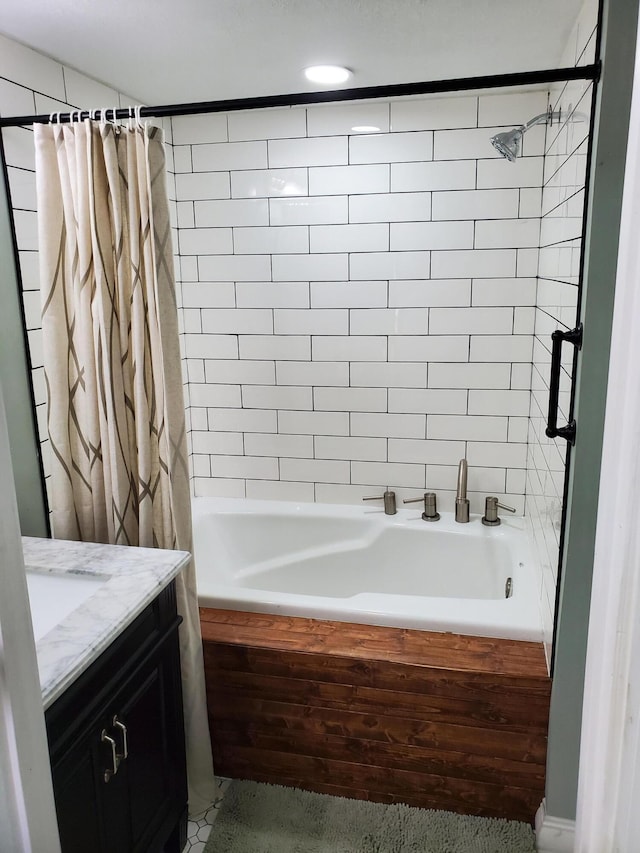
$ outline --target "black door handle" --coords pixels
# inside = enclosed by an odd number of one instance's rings
[[[557,330],[552,333],[552,351],[549,390],[549,405],[546,434],[550,438],[559,437],[563,438],[573,445],[575,444],[576,430],[576,423],[573,418],[565,427],[557,427],[557,421],[562,345],[564,341],[571,343],[579,350],[582,344],[583,327],[581,323],[576,328],[566,331]]]

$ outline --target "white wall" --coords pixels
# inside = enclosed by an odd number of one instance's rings
[[[553,628],[567,447],[566,440],[546,438],[545,431],[548,410],[551,334],[556,329],[572,329],[576,326],[588,144],[589,122],[591,110],[592,84],[587,81],[572,81],[565,84],[553,84],[550,101],[555,111],[561,110],[560,124],[548,128],[546,133],[539,265],[536,302],[530,426],[527,464],[526,515],[542,571],[541,604],[548,655]],[[594,62],[598,4],[593,0],[587,0],[569,39],[561,64],[564,68]],[[568,422],[574,348],[566,343],[563,347],[558,417],[559,427]]]
[[[3,396],[0,387],[0,577],[2,585],[0,602],[0,853],[38,853],[45,850],[60,853],[44,718],[33,635],[31,624],[19,528]]]
[[[457,462],[467,455],[472,511],[481,511],[485,494],[496,494],[523,512],[543,163],[544,128],[536,128],[525,136],[524,157],[513,165],[498,156],[488,140],[498,130],[520,124],[547,107],[546,91],[292,108],[172,119],[195,494],[354,503],[389,486],[405,498],[435,489],[443,509],[453,508]]]
[[[640,773],[640,733],[637,709],[640,704],[640,635],[637,615],[639,607],[640,551],[638,547],[636,500],[639,444],[640,402],[637,374],[639,340],[635,328],[640,308],[640,293],[637,284],[640,274],[640,250],[637,237],[640,224],[640,95],[638,73],[640,66],[640,40],[636,44],[635,69],[621,223],[601,472],[599,503],[608,510],[599,514],[596,534],[583,711],[575,850],[581,853],[608,853],[635,849],[640,832]]]

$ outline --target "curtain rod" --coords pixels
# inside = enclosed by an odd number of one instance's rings
[[[595,64],[577,67],[462,78],[455,78],[446,80],[396,84],[314,92],[304,92],[291,94],[154,106],[143,106],[139,111],[141,117],[167,117],[310,104],[443,93],[562,82],[573,80],[599,80],[601,63]],[[51,114],[0,118],[0,128],[49,123]],[[66,113],[56,113],[56,120],[62,122],[91,118],[89,110],[73,110]],[[94,117],[102,117],[102,113],[111,114],[112,119],[126,119],[130,117],[130,108],[122,108],[91,111]]]

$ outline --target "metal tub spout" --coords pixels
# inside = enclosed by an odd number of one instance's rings
[[[467,498],[467,475],[468,471],[466,458],[462,458],[459,463],[458,471],[457,488],[455,504],[455,521],[461,523],[469,523],[469,501]]]

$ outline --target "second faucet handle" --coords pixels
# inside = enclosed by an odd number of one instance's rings
[[[512,513],[516,513],[516,509],[500,503],[498,498],[494,496],[488,496],[485,500],[485,513],[481,520],[483,525],[488,526],[497,526],[501,524],[501,520],[498,515],[498,508],[506,510]]]
[[[403,503],[424,502],[424,510],[422,514],[422,518],[423,520],[432,522],[440,519],[440,515],[437,510],[437,498],[435,492],[425,492],[423,496],[424,497],[404,500]]]
[[[395,492],[388,490],[386,490],[382,496],[363,497],[362,501],[375,500],[384,500],[384,512],[388,515],[392,515],[397,513]]]

